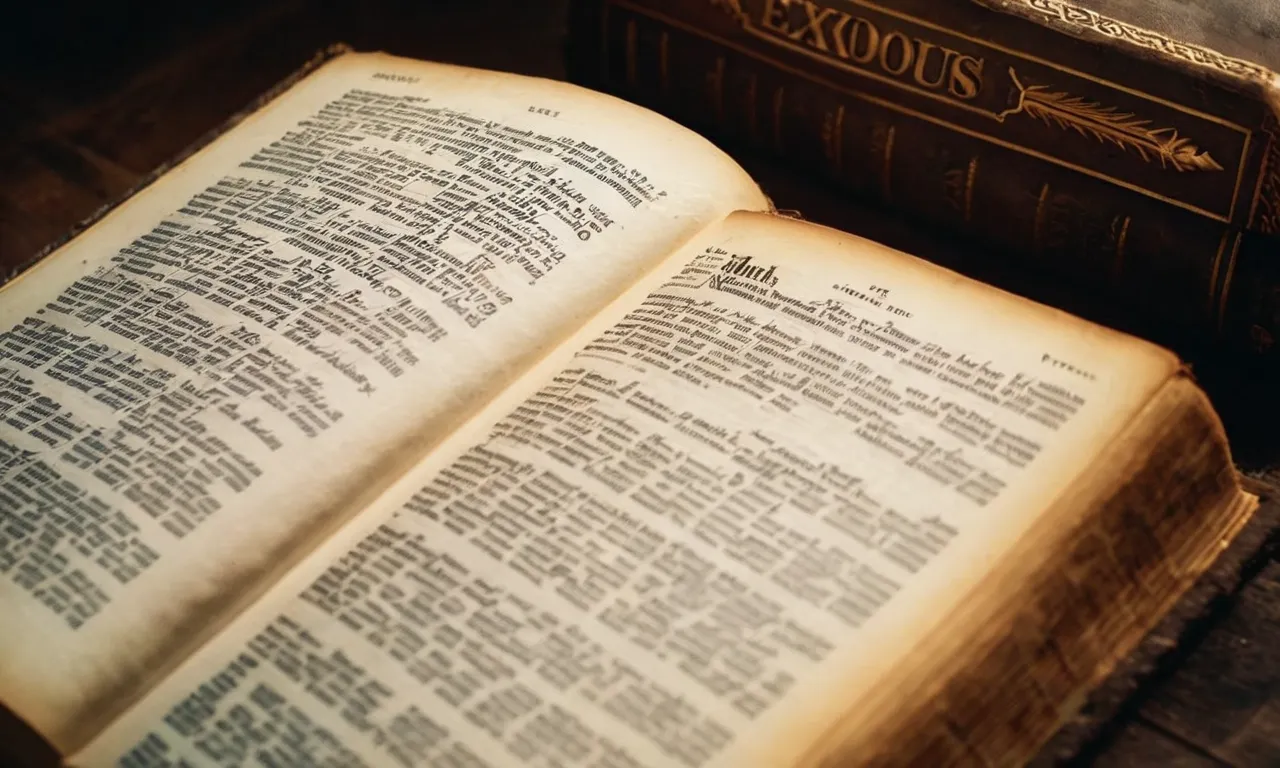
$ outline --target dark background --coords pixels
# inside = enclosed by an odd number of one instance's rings
[[[93,3],[70,0],[37,1],[8,8],[0,25],[0,272],[8,277],[74,224],[127,193],[142,177],[198,140],[332,42],[345,42],[357,48],[563,79],[568,0],[298,0],[157,4],[126,0]],[[1103,766],[1280,766],[1280,567],[1267,548],[1249,564],[1242,588],[1217,600],[1087,749],[1079,763]],[[838,193],[756,157],[742,159],[780,208],[801,210],[806,217],[883,241],[984,278],[970,251],[882,212],[851,209]],[[1245,362],[1217,359],[1210,350],[1195,360],[1197,372],[1226,420],[1238,459],[1266,475],[1280,452],[1280,389],[1273,374]],[[1090,315],[1087,297],[1057,297],[1038,284],[1033,292]],[[1033,284],[1002,279],[1003,285],[1020,290]]]

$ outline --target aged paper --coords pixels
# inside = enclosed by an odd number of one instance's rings
[[[737,215],[677,253],[665,270],[638,285],[395,487],[74,762],[81,765],[138,764],[182,757],[224,766],[265,754],[280,762],[307,759],[353,765],[786,766],[969,589],[1177,367],[1163,351],[1037,306],[847,235],[766,216]]]
[[[564,84],[375,56],[349,55],[330,63],[4,290],[0,308],[0,580],[0,697],[63,748],[212,630],[227,610],[246,599],[542,355],[680,243],[735,208],[767,205],[757,189],[726,157],[696,136],[638,108]]]

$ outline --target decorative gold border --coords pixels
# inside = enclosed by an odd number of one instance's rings
[[[868,0],[847,0],[852,3],[1001,52],[1141,98],[1242,133],[1245,139],[1239,159],[1231,201],[1224,215],[1053,156],[934,116],[844,85],[787,64],[736,42],[660,12],[637,6],[628,0],[610,0],[616,6],[718,44],[787,73],[867,102],[950,129],[954,131],[1094,177],[1219,222],[1229,223],[1237,206],[1254,131],[1224,119],[1032,55],[970,36],[877,4]],[[750,19],[738,0],[709,0],[710,4],[727,12],[748,31],[752,30]],[[799,49],[801,53],[829,65],[838,63],[807,49]],[[854,72],[863,76],[870,73],[849,67]],[[995,117],[989,111],[973,110],[982,114]],[[769,42],[779,44],[777,38],[769,37]],[[894,86],[903,85],[895,79]]]
[[[1138,27],[1061,0],[1002,0],[1004,5],[1026,8],[1030,13],[1078,29],[1083,29],[1117,41],[1199,66],[1211,68],[1236,77],[1271,81],[1275,75],[1269,69],[1248,61],[1228,56],[1205,47],[1175,40],[1150,30]]]

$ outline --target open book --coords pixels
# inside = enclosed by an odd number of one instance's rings
[[[774,766],[862,763],[1003,764],[1027,757],[1204,570],[1247,520],[1256,501],[1239,487],[1216,416],[1172,354],[844,233],[775,216],[756,184],[708,142],[636,106],[564,84],[374,55],[346,54],[330,60],[0,291],[0,701],[76,765]]]

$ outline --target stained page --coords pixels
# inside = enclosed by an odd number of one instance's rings
[[[1156,348],[988,288],[851,236],[773,217],[742,214],[692,243],[579,334],[395,487],[75,761],[76,765],[235,764],[245,760],[355,765],[785,767],[945,615],[1178,367],[1175,358]]]
[[[754,185],[718,150],[673,123],[616,100],[559,83],[372,55],[349,55],[330,62],[0,293],[0,679],[0,698],[64,749],[134,695],[310,547],[540,357],[679,244],[735,208],[767,205]]]

